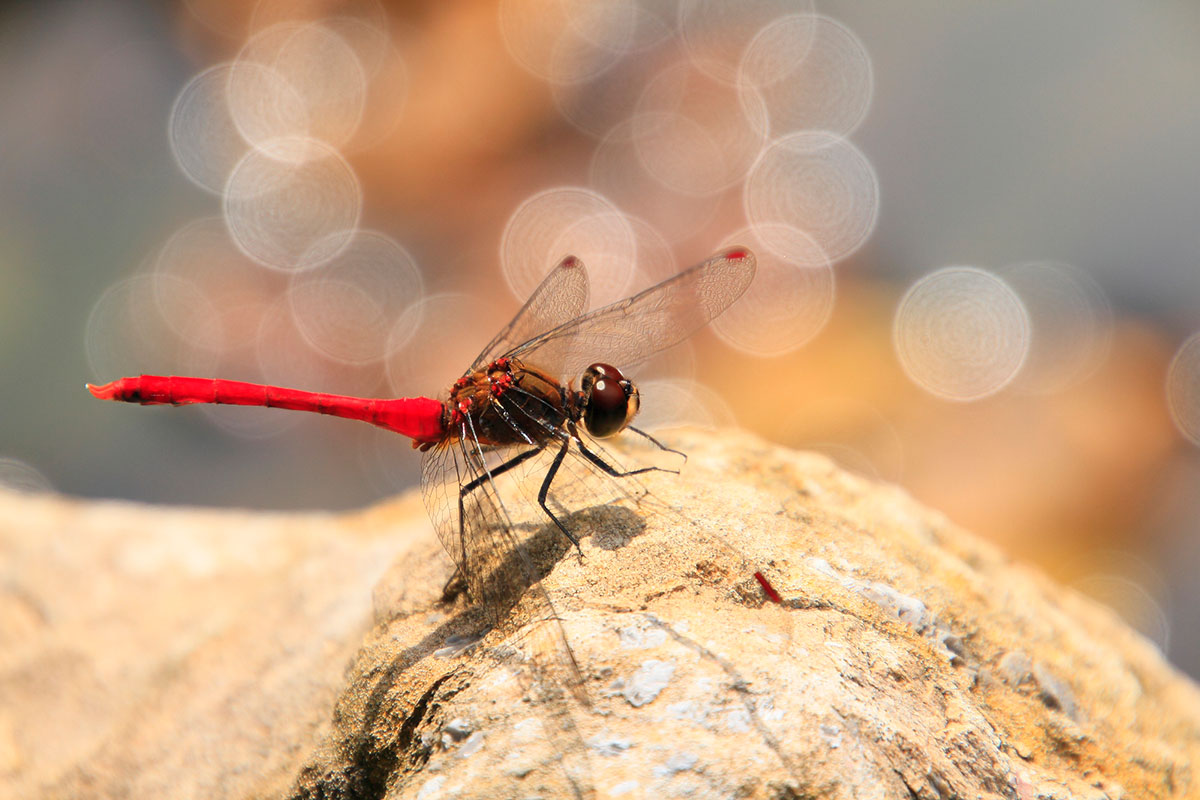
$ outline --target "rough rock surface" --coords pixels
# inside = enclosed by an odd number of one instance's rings
[[[155,509],[0,494],[0,797],[535,797],[1142,798],[1200,796],[1200,691],[1111,613],[1005,557],[897,490],[847,475],[824,458],[771,446],[748,435],[679,433],[670,441],[691,455],[683,475],[648,475],[654,502],[586,509],[582,559],[558,545],[549,525],[529,532],[543,580],[490,632],[464,600],[440,601],[449,569],[415,496],[351,516],[295,516]],[[770,604],[751,575],[762,568],[784,599]]]

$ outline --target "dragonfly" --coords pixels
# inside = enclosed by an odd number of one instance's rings
[[[564,511],[568,485],[598,474],[616,481],[667,468],[650,465],[624,470],[601,443],[627,431],[668,452],[680,454],[633,424],[641,405],[637,385],[624,374],[661,351],[681,343],[734,303],[746,290],[755,274],[756,258],[746,247],[731,247],[636,295],[588,312],[589,278],[581,260],[565,256],[547,275],[514,317],[491,341],[442,398],[361,398],[212,378],[142,375],[86,387],[96,398],[148,405],[229,404],[298,410],[363,421],[410,438],[422,455],[422,494],[442,546],[451,557],[468,596],[497,624],[531,587],[548,620],[557,620],[509,511],[499,480],[544,468],[535,496],[525,499],[580,553],[581,520]],[[550,639],[560,681],[566,681],[581,702],[588,703],[581,674],[558,623],[541,628]],[[780,597],[760,571],[753,574],[773,602]]]

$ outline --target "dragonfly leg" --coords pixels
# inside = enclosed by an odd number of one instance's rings
[[[442,592],[442,602],[450,602],[465,590],[466,586],[466,582],[463,576],[462,569],[456,566],[454,571],[443,587]]]
[[[465,507],[464,500],[470,493],[497,476],[517,466],[536,455],[544,450],[544,444],[521,453],[496,467],[487,471],[460,487],[458,502],[458,527],[460,538],[462,540],[465,521]],[[462,543],[463,550],[458,568],[460,572],[464,571],[467,557],[465,539]]]
[[[678,470],[674,470],[655,466],[644,467],[624,472],[618,470],[606,462],[598,455],[587,448],[579,438],[575,440],[582,454],[591,462],[611,477],[627,477],[654,471],[660,471],[678,474]]]
[[[683,452],[666,446],[657,439],[648,433],[631,425],[625,428],[647,439],[663,451],[679,455],[687,462],[687,454]]]
[[[569,447],[571,439],[566,438],[547,471],[538,495],[538,502],[543,510],[571,542],[582,556],[582,552],[578,538],[573,535],[559,518],[551,511],[546,502],[547,497],[552,481],[561,465]]]
[[[534,448],[523,452],[472,480],[460,489],[460,498],[465,496],[484,483],[488,482],[489,477],[494,478],[515,467],[542,451],[545,446],[535,446]]]

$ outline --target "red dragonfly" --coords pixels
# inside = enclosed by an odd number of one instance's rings
[[[756,259],[748,249],[735,246],[632,297],[587,313],[589,281],[583,264],[574,257],[564,258],[543,280],[511,322],[485,348],[442,400],[426,398],[368,399],[217,379],[141,375],[87,387],[96,398],[150,405],[208,403],[272,407],[313,412],[364,421],[411,438],[414,447],[422,451],[423,498],[442,544],[453,560],[470,596],[498,623],[526,589],[539,583],[531,560],[520,542],[495,480],[506,473],[524,474],[546,463],[536,502],[546,517],[578,550],[580,537],[556,500],[555,478],[565,471],[568,483],[582,472],[599,472],[616,480],[664,468],[652,466],[623,471],[597,441],[630,430],[665,451],[675,452],[632,424],[639,409],[639,389],[621,372],[690,337],[741,296],[755,275]],[[563,640],[557,648],[574,680],[578,685],[578,669]],[[780,598],[761,573],[754,573],[771,600]],[[579,375],[579,389],[568,377]]]

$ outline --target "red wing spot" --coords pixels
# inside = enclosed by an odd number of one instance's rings
[[[724,257],[729,260],[742,260],[749,256],[749,251],[742,248],[735,248],[725,252]]]
[[[578,258],[574,256],[566,256],[561,263],[564,267],[576,268],[580,266],[580,262]]]

